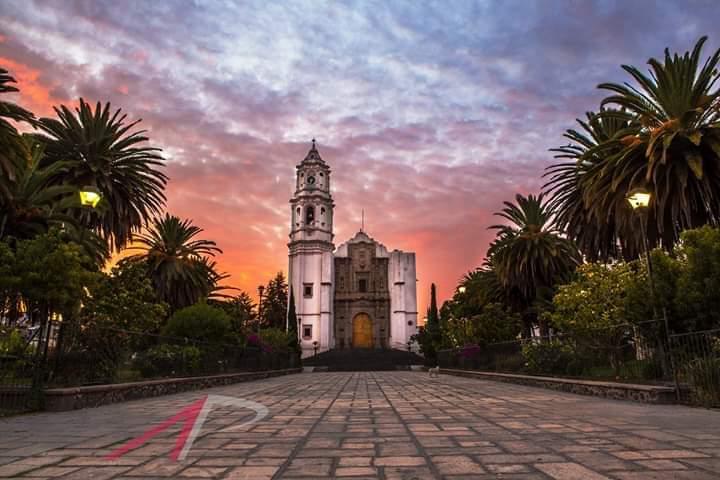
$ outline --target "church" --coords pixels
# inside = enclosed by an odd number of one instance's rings
[[[333,242],[334,204],[331,192],[331,170],[321,157],[313,139],[311,150],[296,168],[295,192],[290,201],[291,215],[289,250],[289,283],[294,294],[303,356],[311,355],[316,347],[320,352],[332,349],[362,348],[367,349],[406,349],[409,338],[417,332],[416,266],[414,253],[388,249],[361,229],[350,239],[336,248]]]

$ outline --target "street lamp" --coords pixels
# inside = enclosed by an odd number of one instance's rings
[[[651,198],[651,193],[641,188],[637,188],[629,192],[627,199],[634,211],[638,212],[640,217],[641,231],[644,252],[646,259],[649,281],[650,281],[651,295],[655,296],[652,274],[652,269],[649,251],[649,246],[647,236],[646,227],[648,212],[647,210],[649,206]]]
[[[653,315],[657,320],[657,300],[652,272],[652,266],[646,228],[648,213],[648,209],[651,198],[651,193],[641,188],[637,188],[629,192],[627,199],[631,206],[640,216],[641,232],[644,252],[646,260],[647,273],[651,292],[653,311]],[[675,370],[675,364],[674,357],[670,343],[670,336],[669,323],[666,308],[662,305],[662,315],[665,329],[669,360],[675,377],[676,397],[680,400],[679,382]]]
[[[80,201],[82,206],[88,207],[95,208],[101,199],[101,194],[99,190],[95,187],[91,186],[84,186],[79,192]]]
[[[466,292],[466,288],[465,286],[461,286],[458,288],[458,292],[461,294],[464,294]]]

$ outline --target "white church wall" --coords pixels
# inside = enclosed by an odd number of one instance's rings
[[[415,254],[411,252],[404,252],[395,249],[389,256],[389,274],[391,301],[391,336],[390,340],[392,348],[404,349],[410,337],[417,332],[417,313],[416,280]]]

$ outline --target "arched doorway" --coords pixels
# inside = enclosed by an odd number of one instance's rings
[[[354,348],[373,348],[372,331],[372,320],[366,313],[360,313],[355,316],[353,320],[353,330],[352,343]]]

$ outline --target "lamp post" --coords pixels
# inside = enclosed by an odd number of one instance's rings
[[[257,330],[259,331],[261,320],[262,322],[262,307],[263,295],[265,287],[263,285],[259,285],[261,286],[258,286],[259,299],[258,308],[258,313]]]
[[[100,201],[102,197],[100,191],[96,187],[90,186],[84,186],[79,192],[80,202],[82,206],[88,207],[95,208]]]
[[[646,226],[648,213],[648,209],[651,198],[651,194],[643,189],[634,189],[629,194],[627,199],[634,211],[638,213],[640,217],[641,233],[644,253],[646,260],[647,271],[650,284],[651,294],[653,297],[653,310],[656,310],[654,282],[652,275],[652,268],[649,249],[649,245],[647,237]],[[657,316],[657,311],[654,315]]]
[[[643,189],[638,188],[629,192],[627,199],[634,211],[640,215],[641,233],[649,283],[651,291],[653,314],[657,320],[657,300],[652,271],[653,271],[647,234],[647,228],[648,210],[651,199],[651,193]],[[669,323],[666,308],[661,306],[669,358],[675,382],[676,396],[680,400],[679,380],[676,373],[675,364],[670,343],[670,336]]]

